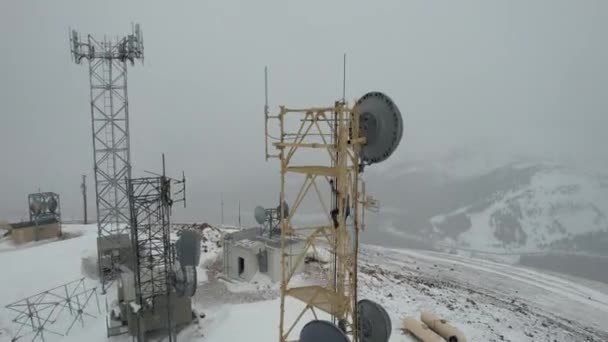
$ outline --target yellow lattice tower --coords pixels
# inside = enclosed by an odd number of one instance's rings
[[[389,98],[380,93],[368,93],[351,107],[345,102],[336,102],[333,107],[318,107],[295,109],[280,106],[279,114],[272,116],[266,115],[266,158],[277,158],[280,162],[280,213],[285,213],[285,204],[290,208],[289,213],[281,217],[281,263],[282,267],[279,342],[298,341],[293,335],[308,311],[317,320],[321,317],[320,313],[331,316],[332,323],[354,342],[359,342],[361,333],[358,323],[357,268],[359,233],[364,227],[364,209],[374,207],[377,203],[370,197],[365,195],[364,183],[360,178],[364,163],[368,164],[386,159],[394,150],[401,137],[402,129],[400,114]],[[313,284],[300,284],[294,281],[294,274],[309,253],[317,254],[322,250],[327,251],[331,258],[329,269],[325,270],[320,280]],[[305,199],[319,203],[323,217],[318,224],[309,225],[296,224]],[[268,123],[269,119],[277,119],[280,134],[272,144],[278,151],[277,155],[268,154]],[[392,122],[385,113],[377,114],[377,100],[389,101],[380,105],[392,110],[390,118],[396,117],[395,125],[386,136],[380,136]],[[304,305],[293,318],[287,317],[286,301],[288,297],[297,299]],[[287,183],[296,179],[300,181],[296,197],[287,204]],[[294,249],[293,240],[304,240],[304,247]],[[389,319],[384,309],[377,309],[384,312],[384,319]],[[362,104],[363,99],[369,100]]]

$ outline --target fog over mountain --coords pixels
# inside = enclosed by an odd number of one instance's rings
[[[99,37],[127,34],[133,21],[141,23],[145,38],[145,64],[128,68],[133,176],[160,169],[160,153],[166,153],[169,173],[177,175],[184,169],[188,178],[188,208],[175,210],[175,220],[220,222],[220,193],[224,199],[225,222],[237,223],[237,202],[241,203],[244,224],[252,224],[254,205],[275,205],[278,191],[278,162],[264,162],[263,115],[263,67],[269,65],[271,110],[282,104],[297,106],[330,104],[341,96],[343,52],[348,54],[347,98],[353,99],[372,89],[385,92],[398,104],[404,117],[404,140],[389,161],[366,170],[370,190],[382,203],[381,213],[396,213],[392,222],[396,228],[429,229],[428,217],[453,213],[491,195],[495,191],[507,191],[531,177],[524,168],[493,184],[491,170],[524,159],[535,163],[548,161],[598,174],[607,168],[607,121],[608,48],[604,41],[608,26],[608,3],[601,1],[513,1],[405,2],[398,0],[377,2],[275,1],[262,2],[239,1],[168,3],[139,1],[100,3],[69,1],[6,1],[0,2],[0,37],[2,53],[0,68],[0,152],[2,159],[0,217],[14,219],[25,218],[27,194],[38,189],[60,192],[64,218],[81,218],[80,176],[88,175],[90,217],[94,217],[94,199],[88,69],[70,61],[67,27]],[[477,179],[437,189],[433,181],[474,174]],[[401,174],[436,164],[433,172]]]
[[[419,245],[421,241],[432,242],[441,247],[496,253],[531,253],[544,251],[577,252],[605,255],[608,242],[608,177],[604,174],[584,172],[579,169],[551,163],[515,162],[464,175],[453,176],[445,173],[445,168],[434,165],[406,164],[399,167],[404,173],[395,172],[381,182],[370,182],[387,205],[381,208],[381,214],[373,216],[370,220],[375,229],[363,236],[372,243],[399,245]]]

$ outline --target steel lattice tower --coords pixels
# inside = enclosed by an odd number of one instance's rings
[[[171,180],[164,176],[128,179],[129,198],[132,221],[131,226],[131,240],[135,254],[135,290],[137,303],[145,310],[154,309],[154,296],[167,296],[167,317],[168,335],[169,341],[173,341],[174,337],[171,319],[170,295],[171,291],[170,277],[173,261],[171,257],[170,234],[170,210],[171,202],[169,193]],[[138,341],[145,341],[145,331],[138,327]]]
[[[175,328],[172,318],[171,296],[173,288],[171,273],[174,269],[175,259],[172,252],[170,234],[171,223],[170,219],[172,204],[179,202],[185,202],[185,175],[179,180],[173,179],[165,175],[164,154],[163,157],[163,175],[156,177],[147,177],[131,179],[127,179],[129,201],[131,217],[131,241],[134,254],[134,266],[136,303],[141,307],[142,311],[155,310],[155,297],[163,295],[166,299],[166,308],[167,332],[168,341],[176,341]],[[145,341],[145,329],[142,325],[141,316],[138,316],[137,323],[137,341]],[[172,199],[172,185],[182,187],[173,194],[178,195],[178,199]]]
[[[119,253],[121,246],[119,237],[129,237],[130,212],[125,179],[131,179],[129,120],[127,85],[127,60],[133,65],[136,59],[143,60],[143,37],[138,25],[135,25],[132,34],[114,41],[108,40],[99,41],[88,34],[86,41],[81,41],[77,31],[71,31],[70,39],[72,56],[78,65],[84,57],[89,60],[90,94],[95,180],[98,233],[98,248],[100,275],[104,294],[118,270],[115,266],[125,260]],[[100,240],[102,240],[104,248],[100,248]]]

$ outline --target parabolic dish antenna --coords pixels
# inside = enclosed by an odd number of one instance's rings
[[[386,95],[380,92],[369,92],[359,99],[355,105],[360,114],[360,135],[366,138],[366,144],[362,146],[360,154],[362,161],[366,164],[370,164],[382,162],[390,156],[395,150],[399,144],[403,133],[403,122],[401,114],[399,110],[392,100]]]
[[[201,246],[201,235],[197,231],[191,230],[183,230],[179,238],[175,244],[175,248],[177,253],[177,257],[179,262],[182,267],[187,266],[197,266],[200,260]]]
[[[359,318],[359,325],[361,340],[364,342],[388,342],[392,331],[392,324],[386,310],[379,304],[369,300],[364,299],[359,301],[357,310]]]
[[[179,265],[173,272],[175,289],[178,296],[182,297],[186,296],[191,297],[196,293],[197,281],[196,266],[200,263],[201,243],[201,235],[199,232],[192,230],[185,230],[181,232],[179,239],[175,242],[175,248]]]
[[[173,273],[174,284],[176,293],[179,297],[192,297],[196,293],[197,285],[197,277],[196,268],[193,266],[186,266],[184,267],[176,268]]]
[[[342,330],[332,323],[328,321],[318,320],[314,320],[307,323],[302,329],[300,333],[299,342],[349,342],[349,340]]]
[[[50,213],[54,214],[56,211],[58,204],[55,198],[52,197],[48,199],[48,209]]]
[[[31,213],[35,216],[43,214],[46,214],[47,210],[49,210],[49,198],[48,198],[42,194],[31,195],[31,200],[30,209]],[[55,206],[53,210],[53,212],[56,208],[56,203],[55,201]]]
[[[267,217],[266,216],[266,211],[263,207],[259,206],[256,206],[254,210],[254,215],[255,219],[258,224],[263,225],[266,221]]]

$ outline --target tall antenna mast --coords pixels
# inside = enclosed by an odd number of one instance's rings
[[[240,199],[238,202],[238,222],[239,228],[243,227],[241,225],[241,212]]]
[[[84,224],[88,224],[87,211],[87,198],[86,179],[86,175],[82,175],[82,179],[81,188],[83,199],[83,214]]]
[[[79,65],[84,58],[89,62],[90,102],[91,127],[93,148],[96,203],[98,230],[98,264],[103,295],[120,272],[118,267],[125,259],[121,252],[122,241],[129,236],[129,227],[131,219],[127,190],[123,179],[131,179],[131,171],[128,100],[127,91],[127,62],[133,65],[137,59],[143,61],[143,35],[138,24],[134,24],[131,33],[116,40],[99,40],[89,35],[82,39],[77,31],[71,30],[69,38],[72,60]]]
[[[343,58],[343,91],[342,102],[344,103],[346,102],[345,98],[346,86],[346,53],[344,53]]]
[[[265,73],[265,108],[264,110],[267,117],[268,114],[269,107],[268,104],[268,81],[267,72],[267,68],[266,66],[264,71]]]
[[[221,193],[221,199],[220,197],[221,203],[220,201],[221,211],[221,224],[223,227],[224,223],[224,208],[223,193]]]
[[[268,98],[268,81],[267,72],[267,68],[265,65],[264,72],[264,79],[265,103],[264,107],[265,123],[265,157],[267,161],[269,156],[268,153],[268,145],[267,141],[268,135],[268,115],[269,111]]]

